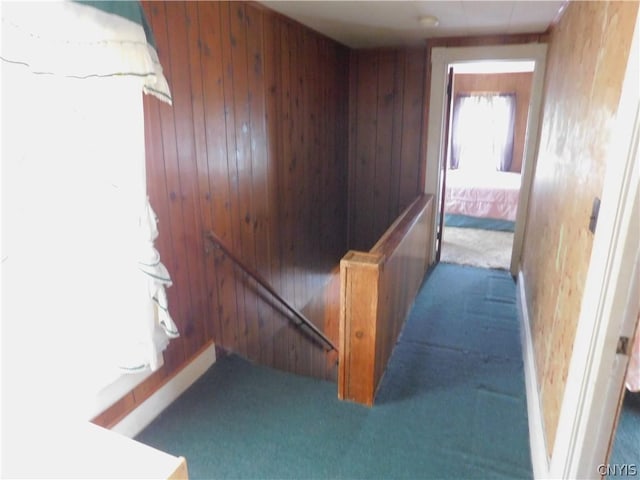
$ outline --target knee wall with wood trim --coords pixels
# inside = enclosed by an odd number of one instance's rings
[[[338,385],[339,398],[373,406],[375,393],[400,332],[428,268],[431,248],[433,204],[433,195],[421,195],[401,214],[369,252],[349,251],[341,261],[340,333]]]

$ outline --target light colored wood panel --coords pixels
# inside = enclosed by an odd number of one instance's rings
[[[347,253],[341,261],[341,306],[340,331],[338,397],[344,400],[350,400],[372,406],[375,386],[374,381],[376,338],[376,330],[379,266],[382,256],[353,251]]]
[[[355,401],[369,406],[373,404],[376,389],[383,374],[405,319],[411,307],[428,266],[429,242],[433,204],[432,196],[420,195],[391,226],[369,253],[350,251],[342,258],[341,265],[339,365],[338,386],[340,399]]]
[[[480,35],[461,37],[438,37],[427,39],[428,48],[437,47],[450,47],[473,46],[520,44],[546,42],[548,37],[547,33],[526,33],[522,34],[486,35]]]
[[[572,2],[550,36],[542,130],[536,171],[529,208],[523,263],[523,273],[528,286],[536,366],[549,455],[553,450],[558,421],[576,330],[593,238],[588,226],[593,199],[601,195],[605,166],[605,149],[610,139],[612,122],[618,102],[638,4],[634,2]]]
[[[168,480],[186,480],[189,478],[187,465],[185,457],[179,457],[179,463],[175,470],[168,476]]]

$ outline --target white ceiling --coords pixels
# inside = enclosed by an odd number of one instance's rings
[[[468,0],[434,1],[407,1],[403,0],[371,1],[332,1],[298,0],[281,1],[263,0],[263,4],[331,38],[352,48],[410,45],[420,45],[428,37],[463,36],[493,34],[537,33],[545,31],[567,0],[540,0],[500,1]],[[417,18],[425,15],[434,15],[441,21],[437,28],[423,28]]]

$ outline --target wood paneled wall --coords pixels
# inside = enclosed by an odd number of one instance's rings
[[[349,251],[341,261],[340,320],[340,356],[338,394],[341,399],[350,400],[371,406],[378,386],[404,323],[429,265],[432,235],[433,196],[422,194],[395,221],[369,252]]]
[[[339,45],[269,11],[245,2],[166,2],[145,5],[173,94],[173,108],[148,98],[145,102],[150,196],[161,221],[159,247],[176,284],[169,292],[172,310],[183,336],[167,352],[170,365],[180,364],[210,338],[223,347],[259,362],[302,373],[311,373],[303,340],[290,328],[271,298],[262,298],[259,288],[246,278],[226,257],[203,242],[202,231],[211,229],[239,256],[273,283],[274,288],[301,310],[323,289],[345,248],[346,149],[347,51]]]
[[[151,2],[142,4],[156,38],[159,55],[173,94],[173,107],[144,97],[148,191],[159,220],[159,237],[155,243],[175,283],[168,291],[170,310],[182,335],[165,350],[165,366],[139,388],[149,392],[183,367],[208,341],[260,363],[298,373],[331,379],[336,379],[336,355],[327,355],[289,323],[283,309],[243,274],[220,252],[204,241],[203,231],[212,230],[240,257],[269,280],[275,289],[309,317],[337,343],[337,310],[325,305],[324,297],[336,298],[329,288],[338,276],[335,269],[346,250],[346,220],[348,97],[348,49],[253,2]],[[139,403],[133,393],[113,411],[125,411]]]
[[[349,74],[349,162],[348,241],[349,248],[367,251],[396,218],[423,189],[424,181],[430,81],[430,51],[432,47],[490,45],[540,42],[546,39],[545,34],[523,34],[470,37],[431,38],[425,48],[371,49],[351,51]]]
[[[557,26],[551,32],[546,74],[545,96],[540,145],[526,228],[523,261],[523,269],[530,315],[536,367],[549,456],[553,450],[558,422],[576,331],[593,239],[588,227],[593,199],[601,195],[606,164],[606,149],[611,135],[612,121],[616,113],[638,6],[638,2],[571,2]]]
[[[422,190],[423,145],[425,118],[425,77],[427,56],[425,47],[405,49],[380,49],[352,51],[350,56],[349,131],[349,248],[367,251]]]
[[[511,171],[520,173],[522,164],[529,106],[533,72],[519,72],[517,73],[479,74],[456,74],[454,78],[454,97],[458,94],[484,93],[488,92],[497,93],[514,93],[516,97],[516,106],[514,132],[513,159],[511,167]]]

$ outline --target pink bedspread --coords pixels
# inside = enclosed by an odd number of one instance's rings
[[[480,174],[476,171],[466,172],[462,169],[459,170],[449,170],[447,173],[445,203],[445,213],[456,214],[484,218],[488,218],[515,221],[520,187],[520,174],[508,172],[489,172]]]

